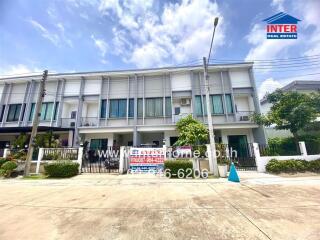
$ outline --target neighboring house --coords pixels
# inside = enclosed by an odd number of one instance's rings
[[[315,80],[309,81],[303,81],[299,80],[301,81],[294,81],[288,84],[281,88],[282,91],[287,92],[291,91],[295,91],[308,94],[314,92],[320,91],[320,79],[319,81]],[[266,133],[268,138],[279,137],[287,137],[292,136],[291,132],[288,130],[277,130],[273,127],[266,127]],[[268,102],[266,96],[260,100],[261,107],[261,111],[264,115],[265,114],[269,112],[272,105],[272,104]],[[319,117],[317,120],[320,121]]]
[[[171,145],[176,141],[178,135],[175,124],[179,119],[189,114],[206,123],[207,119],[205,108],[205,92],[202,66],[189,66],[185,67],[116,71],[58,74],[49,74],[46,85],[46,94],[43,102],[39,132],[51,130],[60,135],[70,145],[76,146],[83,142],[88,141],[92,147],[98,147],[118,145],[131,146],[150,145],[154,146]],[[216,141],[233,144],[257,142],[265,143],[264,129],[250,121],[249,116],[252,112],[260,112],[260,107],[252,71],[252,63],[241,63],[237,64],[217,65],[209,65],[211,99],[213,107],[212,112]],[[0,79],[0,120],[1,124],[0,133],[0,141],[3,145],[7,141],[11,142],[21,132],[30,133],[31,129],[38,89],[41,76],[35,76],[13,77]]]

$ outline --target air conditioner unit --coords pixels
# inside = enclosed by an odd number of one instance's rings
[[[70,127],[75,127],[75,122],[70,122]]]
[[[191,100],[188,98],[182,98],[180,103],[182,107],[183,106],[187,106],[191,104]]]
[[[240,121],[249,121],[249,116],[240,116]]]

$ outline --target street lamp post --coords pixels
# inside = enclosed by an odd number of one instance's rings
[[[210,59],[211,51],[216,27],[218,23],[218,17],[216,17],[214,21],[214,28],[211,41],[210,49],[209,51],[208,58],[207,60],[204,56],[203,58],[204,76],[204,77],[206,93],[206,101],[207,119],[209,131],[210,149],[210,153],[209,162],[210,172],[215,176],[219,176],[217,162],[216,152],[215,143],[212,120],[211,109],[210,93],[209,82],[208,67]]]

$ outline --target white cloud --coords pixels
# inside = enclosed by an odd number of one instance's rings
[[[283,12],[284,10],[284,4],[285,0],[272,0],[271,6],[275,7],[278,11]]]
[[[278,81],[273,79],[273,78],[269,78],[267,79],[261,83],[261,84],[258,91],[259,97],[261,100],[266,94],[267,93],[271,93],[277,89],[282,87],[283,85]]]
[[[99,50],[103,58],[104,57],[105,57],[108,47],[108,44],[102,39],[98,39],[94,37],[96,36],[92,35],[91,36],[92,40],[93,39],[95,45]]]
[[[318,0],[308,0],[310,1],[298,0],[300,1],[295,1],[294,8],[298,15],[303,16],[303,20],[299,23],[305,29],[309,28],[313,28],[313,30],[307,38],[307,41],[305,41],[306,47],[305,55],[313,55],[320,54],[320,16],[319,12],[320,6],[320,1]]]
[[[66,37],[65,32],[65,28],[61,22],[56,23],[55,26],[58,30],[56,33],[51,32],[38,22],[32,19],[28,20],[27,21],[39,32],[40,32],[42,37],[47,39],[51,42],[56,46],[58,46],[62,43],[66,43],[69,47],[73,47],[73,43],[70,39]]]
[[[31,73],[41,73],[42,71],[38,68],[31,68],[25,65],[21,64],[16,64],[18,65],[10,65],[6,67],[2,68],[1,69],[0,73],[0,77],[7,77],[11,75],[19,75],[23,76],[24,75],[28,75]]]
[[[36,30],[40,32],[42,36],[43,37],[47,39],[55,45],[58,46],[60,40],[58,35],[50,32],[42,25],[38,22],[34,20],[30,19],[31,20],[28,20]]]
[[[224,20],[218,8],[217,3],[213,3],[208,0],[197,1],[195,0],[184,0],[180,3],[170,4],[165,4],[161,15],[157,14],[156,10],[152,9],[153,5],[151,0],[146,1],[138,0],[121,2],[117,0],[102,0],[99,9],[103,14],[107,14],[115,18],[120,25],[113,30],[114,34],[113,43],[115,49],[113,53],[122,56],[123,61],[132,62],[137,66],[142,68],[146,67],[159,66],[186,62],[191,60],[200,59],[208,54],[213,27],[214,17],[220,17],[215,39],[213,52],[219,46],[224,45]]]

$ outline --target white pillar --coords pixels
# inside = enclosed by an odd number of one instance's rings
[[[207,149],[207,153],[209,161],[209,164],[210,172],[213,172],[213,168],[214,168],[213,164],[213,160],[212,157],[210,144],[206,144]]]
[[[10,149],[9,148],[5,148],[3,154],[3,158],[7,158],[8,157],[10,153]]]
[[[38,158],[37,163],[36,170],[36,174],[39,174],[40,170],[40,165],[44,154],[44,150],[43,148],[39,148]]]
[[[82,162],[83,154],[83,147],[79,147],[78,150],[78,157],[77,161],[79,164],[79,173],[81,173]]]
[[[167,158],[166,153],[167,155],[167,149],[166,145],[163,145],[163,152],[164,156],[164,160],[165,162]]]
[[[68,147],[72,147],[73,141],[73,131],[71,130],[69,130],[68,135]]]
[[[194,171],[197,171],[195,170],[199,171],[200,174],[200,169],[199,158],[192,158],[193,168]]]
[[[119,164],[119,173],[122,174],[124,173],[127,167],[127,164],[125,162],[125,148],[126,147],[122,146],[120,148]]]
[[[261,157],[259,148],[259,144],[257,143],[253,143],[253,151],[257,167],[257,171],[260,172],[265,172],[265,162],[261,160]]]
[[[306,146],[304,141],[300,141],[299,144],[300,152],[303,157],[305,157],[309,154],[307,154]]]

